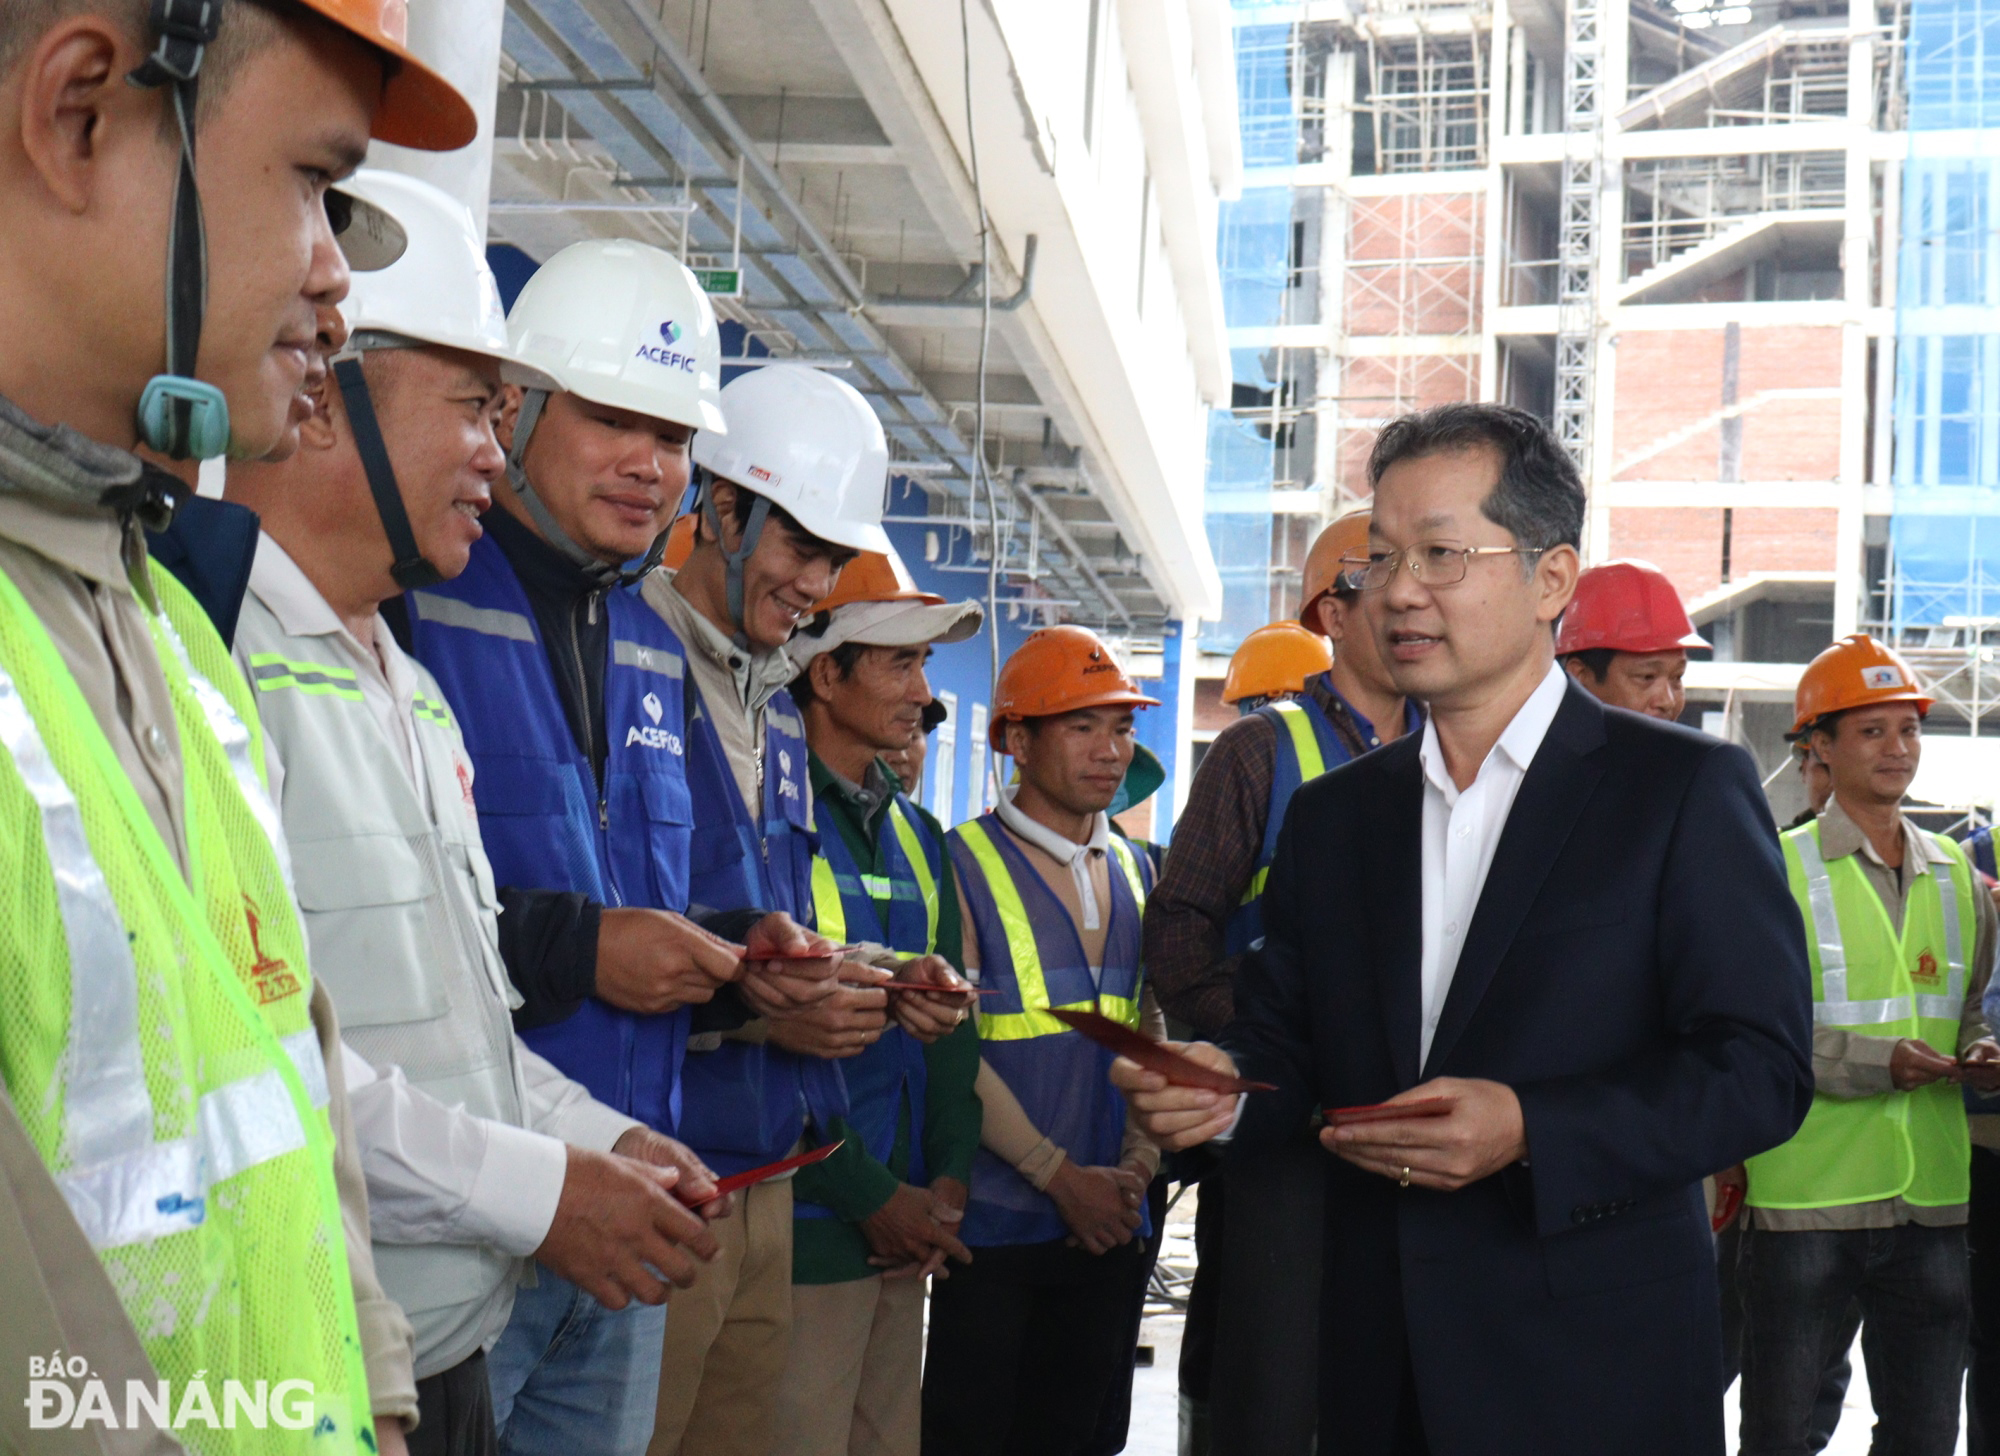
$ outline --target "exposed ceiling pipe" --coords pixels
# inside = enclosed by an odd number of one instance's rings
[[[799,231],[800,237],[811,244],[853,308],[868,304],[867,293],[833,245],[792,196],[777,173],[719,95],[713,90],[652,10],[638,0],[624,0],[627,9],[676,76],[678,84],[728,140],[766,192],[780,204]]]
[[[1092,589],[1119,618],[1129,632],[1134,626],[1134,620],[1122,601],[1091,564],[1087,556],[1071,535],[1062,519],[1024,482],[1024,469],[1018,468],[1010,474],[1011,486],[1036,515],[1051,536],[1059,542],[1066,554],[1089,583]]]

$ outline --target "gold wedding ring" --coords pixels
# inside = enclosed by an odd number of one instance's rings
[[[1399,1186],[1403,1188],[1408,1188],[1411,1184],[1411,1170],[1409,1166],[1405,1165],[1401,1169],[1399,1177]]]

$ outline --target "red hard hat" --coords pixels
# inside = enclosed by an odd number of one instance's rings
[[[1610,561],[1583,572],[1574,595],[1562,617],[1554,650],[1560,656],[1601,648],[1640,654],[1709,646],[1695,631],[1672,581],[1652,563],[1631,559]]]

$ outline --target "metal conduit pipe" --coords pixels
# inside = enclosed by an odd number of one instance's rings
[[[1128,631],[1134,629],[1134,621],[1122,602],[1092,565],[1061,519],[1024,481],[1025,469],[1018,467],[1010,473],[1010,484],[1016,493],[1034,512],[1050,535],[1057,541],[1099,597],[1120,619]]]
[[[636,0],[625,0],[626,8],[673,71],[680,85],[728,140],[767,193],[778,201],[799,230],[799,235],[811,244],[840,288],[847,294],[850,306],[858,308],[869,303],[865,291],[832,244],[789,193],[775,169],[764,159],[762,152],[650,8]]]

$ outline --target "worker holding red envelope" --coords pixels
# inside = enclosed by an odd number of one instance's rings
[[[1753,1232],[1739,1271],[1745,1305],[1744,1452],[1802,1451],[1827,1354],[1851,1335],[1847,1310],[1859,1301],[1879,1450],[1949,1453],[1956,1443],[1970,1310],[1967,1239],[1971,1152],[1962,1086],[2000,1091],[2000,1056],[1981,1007],[1995,951],[1995,909],[1958,844],[1910,824],[1900,806],[1919,764],[1928,698],[1900,657],[1864,635],[1833,643],[1806,667],[1795,696],[1795,729],[1830,772],[1833,796],[1817,819],[1782,836],[1787,870],[1813,964],[1815,1096],[1804,1124],[1790,1141],[1748,1162],[1748,1216]]]
[[[1067,624],[1034,632],[1003,666],[994,694],[991,746],[1013,757],[1020,781],[1005,788],[998,807],[948,835],[968,930],[964,960],[988,991],[978,1010],[984,1062],[977,1083],[985,1118],[961,1235],[974,1260],[934,1287],[923,1395],[923,1448],[936,1456],[1082,1456],[1100,1432],[1100,1416],[1130,1373],[1136,1333],[1131,1315],[1147,1272],[1145,1191],[1157,1170],[1158,1149],[1131,1125],[1123,1098],[1107,1081],[1112,1055],[1050,1013],[1057,1008],[1098,1012],[1131,1029],[1149,1019],[1140,960],[1140,919],[1151,882],[1150,863],[1111,830],[1106,813],[1132,760],[1134,709],[1153,706],[1090,630]]]
[[[842,1066],[850,1103],[843,1134],[856,1142],[856,1156],[801,1172],[794,1185],[791,1350],[777,1393],[776,1446],[786,1456],[919,1456],[924,1302],[929,1276],[948,1277],[946,1260],[967,1258],[957,1234],[979,1137],[980,1106],[973,1090],[981,1055],[962,980],[951,967],[963,960],[959,899],[942,826],[913,800],[882,758],[921,736],[924,713],[933,700],[924,667],[934,645],[960,642],[977,632],[984,614],[976,601],[953,604],[918,590],[894,550],[857,556],[788,646],[799,671],[789,690],[804,723],[818,848],[811,870],[817,927],[877,965],[894,965],[907,1018]],[[937,991],[905,989],[905,984],[938,984]]]

